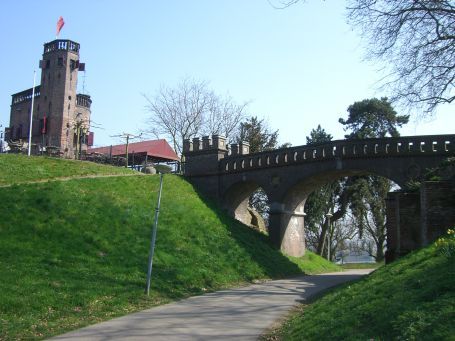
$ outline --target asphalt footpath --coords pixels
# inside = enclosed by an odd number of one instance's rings
[[[177,340],[255,340],[276,321],[283,317],[296,305],[326,289],[346,282],[358,279],[373,270],[361,269],[335,273],[307,276],[302,276],[279,280],[275,280],[234,289],[220,291],[190,298],[107,321],[61,335],[51,340],[164,340],[168,341]]]

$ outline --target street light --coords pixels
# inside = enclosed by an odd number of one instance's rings
[[[158,165],[156,169],[160,175],[160,181],[158,195],[157,205],[155,211],[154,223],[152,228],[150,248],[148,262],[148,269],[147,274],[146,289],[145,291],[148,297],[150,291],[151,277],[152,273],[153,259],[155,247],[158,222],[161,200],[162,187],[163,183],[163,178],[164,174],[170,171],[165,167],[161,167]]]
[[[331,248],[330,241],[330,230],[331,226],[330,224],[330,220],[333,215],[329,212],[325,215],[326,217],[328,222],[328,226],[326,235],[327,239],[327,260],[331,261],[330,260],[330,246]]]

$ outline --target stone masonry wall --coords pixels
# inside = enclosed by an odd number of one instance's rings
[[[386,258],[386,262],[389,262],[412,251],[431,243],[446,232],[448,228],[455,226],[455,187],[453,182],[447,181],[428,181],[421,184],[420,191],[411,193],[401,192],[389,193],[387,200],[387,245],[388,249]]]
[[[424,239],[424,245],[432,242],[445,233],[447,229],[455,226],[455,183],[450,181],[430,181],[422,183],[420,194],[420,204],[422,208],[422,231]]]
[[[389,262],[420,247],[421,243],[420,226],[420,216],[421,218],[419,193],[394,192],[389,194],[387,202],[387,251],[386,262]]]

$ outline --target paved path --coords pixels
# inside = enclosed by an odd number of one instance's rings
[[[167,340],[256,340],[261,333],[288,312],[292,307],[319,292],[332,286],[356,279],[372,270],[350,270],[342,273],[334,273],[310,276],[302,276],[289,279],[271,281],[246,287],[216,292],[183,300],[136,313],[101,323],[59,336],[52,340]]]

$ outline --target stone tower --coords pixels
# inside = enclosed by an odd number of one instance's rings
[[[85,65],[79,62],[79,53],[80,45],[74,41],[58,39],[45,44],[42,60],[40,61],[41,75],[41,85],[35,86],[35,98],[33,114],[32,147],[32,152],[36,154],[43,151],[55,153],[68,158],[73,158],[87,149],[90,124],[90,113],[91,100],[89,95],[77,94],[78,71],[84,71]],[[9,141],[28,140],[29,120],[31,106],[32,88],[13,95],[11,108],[10,125],[6,135]]]

